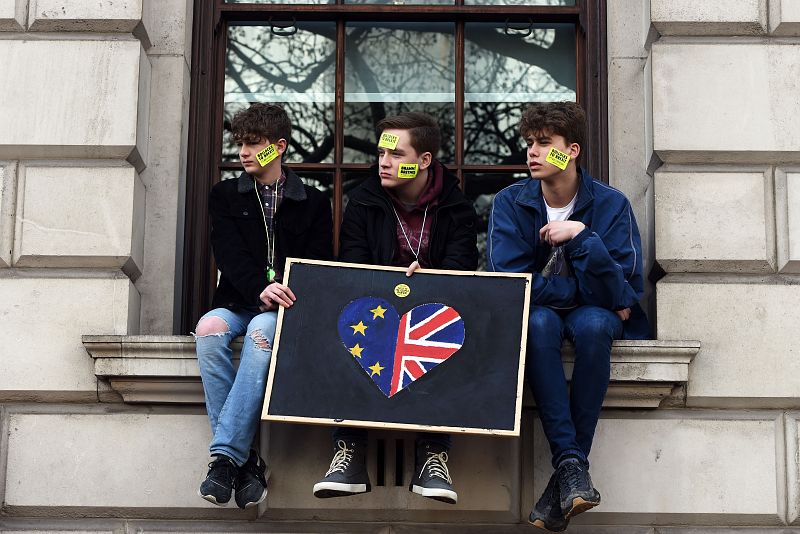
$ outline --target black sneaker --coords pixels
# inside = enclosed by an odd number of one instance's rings
[[[221,506],[226,505],[230,499],[236,477],[238,472],[238,468],[233,459],[225,455],[215,455],[214,459],[209,465],[209,470],[206,478],[202,483],[198,492],[199,496],[212,503]]]
[[[529,517],[529,522],[538,528],[553,532],[562,532],[567,528],[569,521],[562,513],[560,503],[560,498],[557,475],[557,472],[553,472],[546,488],[542,495],[536,504]]]
[[[457,504],[457,494],[454,490],[447,466],[448,456],[444,447],[427,443],[418,445],[416,451],[415,473],[408,490],[420,495],[443,502],[451,504]]]
[[[557,476],[560,495],[560,504],[563,515],[567,519],[586,511],[600,504],[601,498],[599,492],[593,487],[587,464],[577,459],[567,459],[560,464],[557,470]]]
[[[370,492],[371,487],[365,463],[366,445],[357,446],[355,442],[348,442],[339,439],[334,446],[334,455],[329,468],[323,479],[314,485],[313,490],[314,497],[323,498],[346,496]]]
[[[236,503],[239,508],[246,509],[255,506],[264,501],[268,493],[267,486],[267,482],[269,475],[266,464],[256,451],[252,450],[246,463],[240,467],[235,482],[235,499]]]

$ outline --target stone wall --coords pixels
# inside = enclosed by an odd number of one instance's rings
[[[95,376],[93,364],[81,342],[82,334],[172,333],[176,295],[176,255],[182,208],[188,116],[192,0],[0,0],[0,306],[0,501],[0,531],[9,528],[5,519],[17,517],[112,516],[114,507],[129,506],[126,495],[135,495],[135,505],[160,507],[183,481],[175,477],[171,486],[155,476],[158,487],[149,486],[144,476],[153,469],[141,464],[148,455],[167,457],[166,448],[203,453],[208,425],[197,412],[159,414],[146,407],[126,411],[117,394]],[[22,530],[49,530],[38,520]],[[163,438],[172,431],[182,434],[178,442]],[[128,459],[126,452],[144,456]]]
[[[264,424],[261,446],[274,465],[268,507],[246,511],[213,507],[194,494],[204,472],[209,431],[203,408],[196,405],[125,404],[107,381],[98,378],[80,336],[172,332],[180,245],[189,84],[191,8],[190,0],[0,0],[0,258],[0,530],[12,532],[459,532],[531,532],[524,521],[550,475],[547,446],[533,409],[525,409],[522,439],[456,437],[450,468],[462,500],[453,508],[409,494],[412,439],[399,432],[373,432],[371,446],[403,459],[400,470],[369,457],[374,492],[347,500],[317,501],[310,489],[329,461],[327,428]],[[800,3],[796,0],[609,0],[608,9],[610,182],[631,198],[643,235],[647,269],[658,263],[667,273],[649,297],[660,339],[699,340],[702,348],[689,367],[689,381],[656,409],[605,410],[592,451],[592,474],[603,495],[603,506],[574,520],[570,533],[669,534],[795,532],[786,525],[800,526],[800,469],[798,465],[800,405],[798,350],[793,336],[800,318],[800,73]]]
[[[707,495],[714,494],[719,524],[798,523],[798,471],[796,414],[792,411],[800,407],[800,382],[796,379],[798,350],[793,334],[797,329],[800,282],[797,273],[799,200],[794,177],[800,160],[800,43],[800,3],[792,0],[706,1],[651,0],[652,25],[660,35],[651,45],[648,54],[652,137],[655,224],[654,229],[655,258],[667,274],[657,285],[657,326],[660,339],[699,339],[702,347],[690,366],[684,418],[709,413],[709,431],[686,443],[681,456],[687,466],[699,461],[689,472],[676,465],[672,475],[674,508],[710,503]],[[703,488],[691,503],[679,504],[685,487],[696,488]],[[697,446],[710,436],[720,437],[725,443]],[[749,481],[730,478],[751,469]],[[730,455],[738,460],[728,466],[718,456]],[[689,523],[703,523],[703,516],[691,514]],[[710,447],[714,454],[703,460]],[[699,481],[692,474],[703,472]],[[735,487],[737,495],[727,495]]]
[[[184,177],[188,94],[190,7],[188,0],[96,2],[43,0],[1,0],[0,5],[0,57],[4,58],[0,75],[0,209],[0,309],[6,321],[3,339],[5,370],[0,376],[0,398],[53,400],[97,398],[98,385],[79,340],[82,333],[172,332],[180,190]]]

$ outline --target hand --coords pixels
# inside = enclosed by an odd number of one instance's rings
[[[618,310],[615,312],[620,318],[623,322],[628,320],[630,316],[631,311],[629,307],[624,309]]]
[[[265,311],[274,309],[279,305],[285,308],[291,307],[296,299],[296,297],[289,287],[278,282],[273,282],[266,287],[261,293],[259,297],[267,308]]]
[[[421,266],[417,260],[415,260],[408,268],[406,272],[406,277],[411,277],[415,271],[420,270],[421,270]]]
[[[573,238],[585,229],[585,225],[579,221],[552,221],[541,228],[539,232],[541,240],[545,241],[552,246],[557,246],[566,242]]]

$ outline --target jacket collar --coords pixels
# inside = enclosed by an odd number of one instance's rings
[[[543,195],[541,187],[541,181],[529,177],[515,199],[516,203],[532,208],[540,213],[545,213],[546,209],[544,203]],[[583,168],[578,167],[578,179],[579,183],[575,208],[573,212],[579,212],[586,208],[594,199],[593,188],[593,178]]]
[[[297,201],[305,200],[307,197],[303,184],[299,177],[288,167],[282,166],[282,170],[286,177],[283,192],[284,198],[288,198]],[[238,180],[237,191],[243,194],[251,192],[255,189],[254,178],[246,172],[242,172]]]
[[[369,175],[362,187],[373,196],[374,203],[384,205],[388,210],[391,206],[391,198],[381,185],[378,165],[376,164],[370,168]],[[450,197],[453,190],[458,187],[458,180],[439,160],[434,160],[431,166],[438,166],[442,174],[442,189],[438,196],[438,204],[440,208],[448,206],[454,202]]]

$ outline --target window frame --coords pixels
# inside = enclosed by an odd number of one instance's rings
[[[218,182],[222,171],[240,169],[239,163],[221,162],[222,145],[225,69],[228,28],[230,24],[276,21],[334,21],[336,25],[334,163],[293,163],[287,165],[297,171],[323,171],[333,173],[334,245],[338,244],[339,230],[342,213],[342,176],[344,172],[366,170],[371,164],[343,162],[345,31],[347,22],[390,19],[394,22],[451,22],[455,24],[455,162],[448,166],[464,185],[464,175],[485,172],[528,172],[524,165],[464,164],[464,42],[465,24],[469,22],[501,22],[528,19],[538,24],[573,22],[576,26],[576,99],[586,110],[590,143],[584,149],[583,164],[592,175],[608,182],[606,3],[587,0],[576,0],[576,6],[464,5],[464,0],[455,0],[455,5],[402,5],[346,4],[341,0],[333,4],[232,4],[219,0],[195,0],[194,5],[186,180],[184,231],[179,319],[176,323],[183,334],[191,331],[199,318],[209,307],[216,282],[216,270],[212,258],[208,209],[208,196],[212,186]]]

